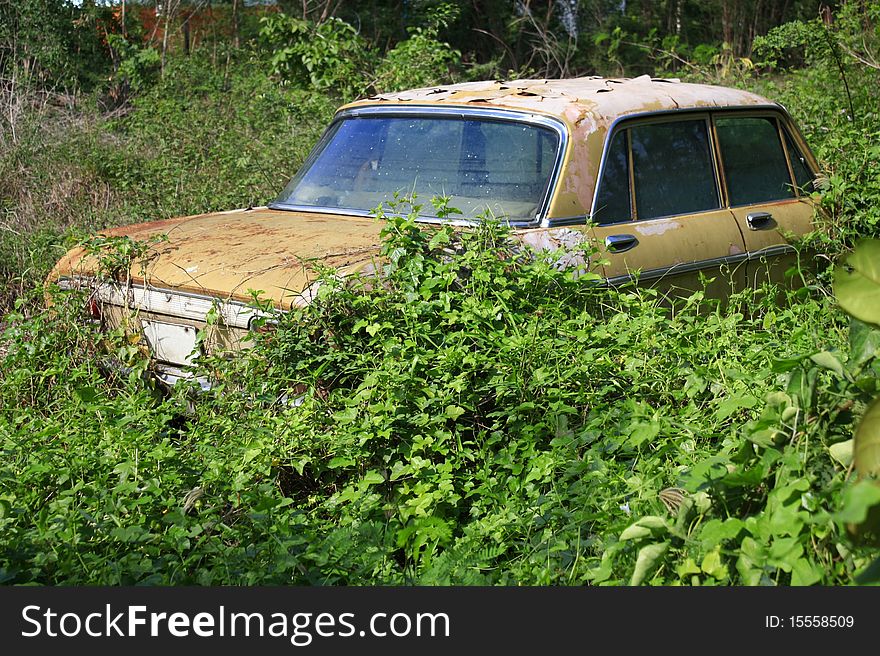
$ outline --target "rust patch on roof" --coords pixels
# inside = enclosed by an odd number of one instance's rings
[[[462,104],[483,103],[490,106],[514,110],[531,111],[563,117],[570,113],[577,115],[590,111],[598,119],[612,120],[620,116],[652,110],[665,109],[772,104],[764,98],[749,92],[718,86],[684,83],[674,78],[655,78],[646,75],[636,78],[604,78],[595,76],[557,80],[545,79],[473,82],[424,88],[376,95],[368,100],[351,103],[348,107],[393,103],[440,104]]]

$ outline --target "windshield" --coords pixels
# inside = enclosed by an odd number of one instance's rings
[[[560,140],[556,132],[548,128],[516,122],[477,118],[413,116],[354,116],[336,122],[297,174],[288,184],[276,201],[276,205],[371,212],[381,203],[392,200],[395,191],[402,196],[415,195],[422,206],[421,214],[435,216],[430,200],[436,196],[450,197],[449,206],[461,210],[465,218],[473,218],[487,211],[493,216],[513,220],[532,220],[538,212],[555,165]]]

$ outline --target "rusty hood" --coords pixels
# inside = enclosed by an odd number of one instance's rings
[[[133,283],[227,299],[251,300],[250,290],[259,290],[261,297],[284,309],[297,304],[302,294],[316,278],[321,267],[331,267],[350,273],[370,265],[379,252],[382,221],[371,217],[359,217],[253,208],[170,219],[126,226],[105,231],[100,234],[110,237],[127,236],[135,240],[152,242],[146,256],[132,265],[129,272]],[[99,270],[98,259],[80,246],[66,254],[57,264],[49,279],[78,276],[94,276]]]

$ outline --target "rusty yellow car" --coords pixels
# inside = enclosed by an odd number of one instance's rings
[[[463,225],[490,215],[511,224],[517,238],[538,249],[573,248],[587,240],[599,248],[599,273],[612,285],[637,275],[640,283],[691,288],[700,274],[723,272],[725,283],[740,287],[781,275],[796,252],[790,240],[813,230],[816,160],[784,107],[747,91],[647,77],[631,79],[588,78],[474,82],[379,95],[341,107],[306,161],[276,199],[266,206],[155,221],[106,231],[103,235],[147,241],[163,234],[143,263],[124,273],[125,284],[100,277],[95,255],[84,248],[71,249],[58,263],[49,278],[62,289],[89,288],[95,316],[110,327],[126,323],[150,349],[160,377],[170,383],[183,376],[199,349],[237,349],[247,344],[250,325],[261,312],[252,306],[250,290],[258,290],[280,312],[312,301],[317,268],[333,267],[345,276],[371,267],[379,249],[380,226],[373,209],[397,194],[422,198],[445,197]],[[419,220],[429,224],[446,220],[424,202]],[[209,339],[197,339],[212,309],[218,320]]]

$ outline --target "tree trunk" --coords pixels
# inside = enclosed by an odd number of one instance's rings
[[[722,40],[728,47],[732,48],[733,34],[733,18],[731,14],[731,9],[729,0],[722,0]]]
[[[233,42],[234,49],[238,50],[240,46],[240,30],[239,23],[238,0],[233,0],[232,13]]]
[[[189,20],[192,14],[187,14],[183,22],[183,26],[184,50],[185,56],[189,56],[191,43],[190,42],[190,31]]]

